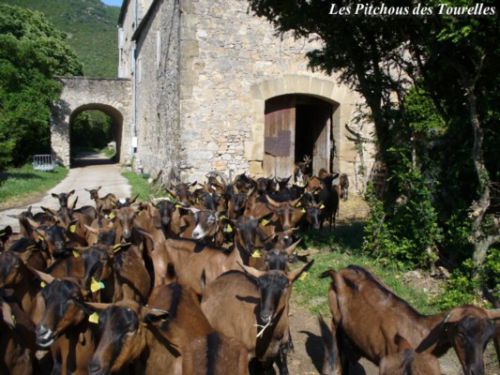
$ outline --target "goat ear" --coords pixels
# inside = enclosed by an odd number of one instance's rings
[[[166,310],[161,309],[157,308],[145,307],[141,310],[141,320],[145,323],[151,323],[160,320],[164,320],[169,318],[170,317],[170,313]]]
[[[246,275],[253,279],[256,279],[265,274],[265,272],[263,271],[261,271],[252,267],[243,265],[239,262],[237,262],[238,264]]]
[[[409,349],[413,349],[413,348],[409,342],[403,337],[398,334],[396,334],[394,338],[394,342],[398,348],[398,351],[403,351]]]
[[[293,252],[297,246],[302,240],[302,238],[299,239],[299,240],[293,243],[288,247],[285,250],[286,252],[289,256],[293,254]]]
[[[84,224],[84,226],[86,229],[88,231],[92,233],[97,234],[99,233],[99,230],[96,228],[90,226],[86,224]]]
[[[330,277],[333,281],[335,277],[335,271],[333,269],[329,269],[325,271],[320,275],[320,278],[325,278]]]
[[[100,186],[95,189],[95,190],[99,191],[102,187],[103,186]]]
[[[53,282],[56,278],[49,274],[41,271],[39,271],[28,266],[28,267],[39,279],[47,284],[49,284]]]
[[[78,201],[78,198],[80,197],[77,196],[74,201],[72,205],[72,209],[76,209],[75,208]]]
[[[75,190],[74,189],[70,191],[67,195],[69,196],[75,193]]]
[[[60,197],[56,194],[54,193],[53,193],[51,193],[51,196],[57,199]]]
[[[289,273],[287,276],[290,282],[291,283],[295,282],[301,275],[302,273],[306,271],[313,265],[314,261],[315,260],[311,260],[302,267]]]
[[[108,303],[89,302],[85,302],[84,305],[93,311],[102,311],[112,306],[114,304]]]
[[[201,210],[195,207],[186,207],[186,209],[187,209],[193,213],[194,214],[195,214],[201,211]]]
[[[11,308],[9,304],[5,302],[1,301],[1,306],[2,320],[12,329],[14,329],[16,324],[15,323],[15,319],[13,316]]]
[[[302,196],[292,201],[291,204],[292,207],[296,207],[300,202],[302,198]]]
[[[415,351],[419,353],[427,351],[430,348],[447,334],[445,327],[449,324],[455,323],[462,318],[462,314],[460,314],[460,308],[455,308],[451,310],[444,316],[442,321],[433,328],[430,332],[421,342]]]
[[[489,319],[493,320],[497,320],[500,319],[500,308],[496,308],[498,309],[494,309],[486,310],[486,314],[487,313]]]
[[[42,206],[41,207],[41,208],[45,213],[50,215],[54,217],[58,216],[57,215],[56,212],[49,208]]]
[[[34,229],[38,228],[39,226],[40,228],[40,223],[39,223],[36,221],[30,218],[27,218],[27,220],[30,226]]]
[[[90,193],[90,190],[86,188],[84,188],[84,190]]]

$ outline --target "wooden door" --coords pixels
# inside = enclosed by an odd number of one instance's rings
[[[270,99],[266,101],[265,110],[264,152],[264,176],[289,177],[293,172],[295,148],[295,126],[296,118],[295,101],[293,96],[287,95]]]
[[[320,169],[324,168],[326,171],[330,172],[330,166],[331,140],[331,110],[329,106],[321,106],[321,110],[318,110],[316,119],[319,132],[319,134],[314,144],[313,151],[313,174],[318,175]]]

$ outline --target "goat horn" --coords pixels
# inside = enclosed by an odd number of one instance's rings
[[[268,203],[272,206],[276,208],[280,206],[281,205],[266,194],[266,198]]]

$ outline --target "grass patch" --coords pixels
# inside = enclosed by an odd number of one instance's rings
[[[321,273],[331,268],[337,270],[353,264],[366,268],[384,282],[392,291],[405,300],[421,313],[429,314],[436,312],[436,308],[432,306],[427,294],[420,290],[415,289],[405,283],[403,276],[407,270],[402,270],[384,259],[375,259],[362,253],[361,248],[363,236],[363,224],[359,222],[339,226],[331,233],[326,231],[318,233],[312,232],[305,232],[302,236],[305,249],[309,249],[314,254],[309,257],[315,260],[306,278],[295,283],[294,290],[297,294],[299,303],[308,307],[311,312],[316,313],[329,314],[327,295],[330,285],[330,278],[320,279]]]
[[[149,198],[154,196],[154,190],[152,186],[148,182],[148,176],[138,174],[132,171],[123,171],[122,174],[128,181],[131,186],[132,190],[132,196],[134,197],[139,193],[139,200],[148,200]]]
[[[65,167],[57,166],[54,171],[45,172],[34,170],[30,163],[18,168],[12,168],[0,173],[0,209],[6,209],[26,204],[39,198],[48,190],[55,186],[58,183],[67,175],[68,171]]]

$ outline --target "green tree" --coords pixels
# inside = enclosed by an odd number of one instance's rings
[[[49,128],[51,103],[59,97],[61,87],[55,77],[60,76],[81,74],[81,65],[65,41],[66,36],[48,23],[42,14],[18,7],[0,4],[0,150],[0,169],[9,163],[20,164],[26,162],[33,153],[49,151]]]

